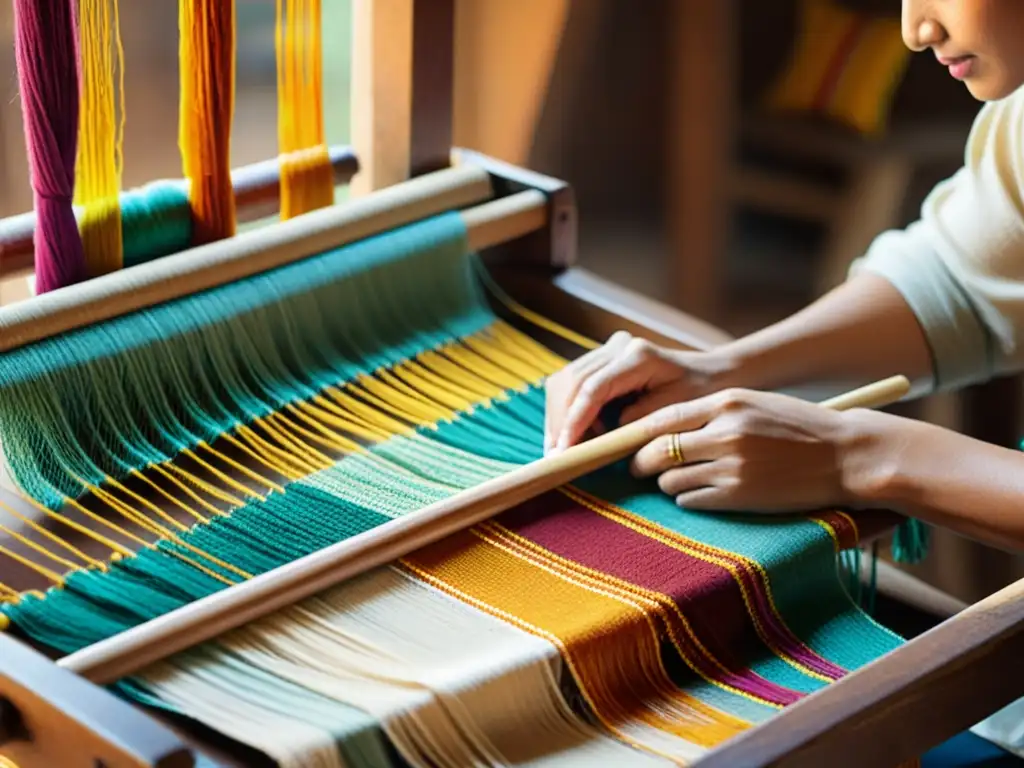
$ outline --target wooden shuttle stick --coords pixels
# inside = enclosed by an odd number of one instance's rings
[[[406,556],[413,551],[487,519],[533,497],[555,489],[593,471],[633,454],[653,437],[638,422],[617,429],[573,447],[560,454],[540,459],[406,516],[398,518],[240,584],[216,593],[61,659],[57,664],[98,684],[110,684],[160,660],[298,602],[343,581]],[[911,388],[906,377],[897,376],[842,395],[821,404],[834,409],[878,408],[901,399]]]
[[[279,211],[280,201],[280,167],[278,157],[234,169],[232,175],[238,221],[242,223],[254,221]],[[34,270],[34,248],[33,237],[36,221],[34,211],[6,218],[0,222],[0,279],[24,274],[29,276]],[[334,146],[328,150],[334,174],[334,184],[346,185],[359,170],[359,163],[352,149],[346,146]]]

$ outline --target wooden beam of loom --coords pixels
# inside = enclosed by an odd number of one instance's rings
[[[280,205],[280,160],[275,158],[248,165],[234,170],[232,176],[239,223],[255,221],[278,212]],[[33,211],[0,220],[0,280],[34,272],[33,236],[37,220]],[[359,171],[359,164],[352,149],[346,146],[338,146],[328,149],[336,186],[347,185]]]
[[[970,727],[1021,696],[1024,684],[1020,661],[1024,653],[1024,580],[1020,580],[975,604],[912,641],[784,710],[774,719],[736,738],[698,762],[699,768],[732,768],[739,765],[796,768],[883,766],[914,759],[948,737]]]
[[[54,671],[44,676],[36,674],[40,665],[51,665],[44,657],[10,638],[0,634],[0,657],[3,661],[6,678],[4,696],[0,698],[0,756],[6,751],[22,766],[44,765],[71,768],[101,764],[110,768],[190,768],[195,763],[192,754],[169,729],[102,688],[90,685],[74,674]]]
[[[355,200],[351,204],[320,209],[267,228],[248,232],[93,279],[74,287],[75,291],[59,290],[36,297],[33,301],[0,308],[0,353],[66,331],[246,277],[434,214],[487,200],[491,194],[491,179],[483,167],[468,165],[431,174],[385,190],[371,198]]]

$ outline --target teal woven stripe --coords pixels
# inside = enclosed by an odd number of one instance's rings
[[[68,654],[225,588],[224,583],[199,571],[170,553],[176,551],[202,563],[197,554],[165,541],[155,549],[143,550],[135,557],[112,563],[108,572],[86,571],[70,574],[63,589],[50,589],[43,600],[28,594],[19,604],[3,608],[13,622],[33,640]],[[390,519],[351,500],[332,495],[296,482],[284,493],[236,510],[230,518],[219,518],[182,536],[183,540],[253,575],[265,572],[376,526]],[[219,570],[207,562],[212,571]]]
[[[149,463],[165,461],[203,440],[210,441],[237,425],[268,414],[323,389],[479,331],[495,319],[478,286],[461,219],[454,213],[381,235],[264,274],[35,344],[0,356],[0,431],[13,476],[26,492],[44,504],[56,508],[64,497],[82,493],[75,476],[99,485],[106,475],[120,477]]]

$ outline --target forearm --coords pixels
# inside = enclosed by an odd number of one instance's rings
[[[867,273],[852,279],[798,313],[764,329],[730,343],[719,351],[733,363],[724,385],[775,389],[814,384],[843,388],[901,373],[914,381],[930,379],[932,362],[926,337],[917,318],[900,293],[886,279]]]
[[[867,427],[856,431],[866,436],[852,463],[851,475],[857,503],[863,506],[887,508],[1009,551],[1024,551],[1024,453],[995,446],[933,425],[901,419],[895,425],[892,416],[869,412],[851,413],[847,416]]]

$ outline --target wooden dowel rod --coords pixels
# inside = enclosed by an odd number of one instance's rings
[[[479,166],[465,165],[422,176],[340,205],[325,208],[285,221],[102,276],[0,308],[0,352],[204,290],[232,282],[446,211],[455,210],[491,199],[493,191],[489,173]]]
[[[473,525],[636,452],[653,437],[646,426],[638,422],[617,429],[566,450],[515,469],[406,516],[398,518],[240,584],[204,598],[61,659],[58,664],[98,684],[109,684],[132,674],[153,663],[298,602],[346,580],[399,559],[420,548]],[[880,407],[906,395],[910,382],[901,376],[850,393],[837,401],[840,407]]]
[[[232,180],[235,193],[237,216],[240,223],[251,222],[278,212],[280,203],[280,159],[274,158],[238,168],[232,172]],[[28,212],[0,220],[0,279],[32,274],[34,270],[34,249],[33,238],[36,221],[35,212]],[[346,146],[336,146],[329,149],[335,185],[346,185],[359,170],[359,163],[352,149]]]
[[[479,251],[498,244],[509,242],[521,236],[538,230],[546,224],[548,211],[547,200],[542,192],[535,190],[527,190],[462,211],[462,217],[467,229],[467,239],[470,250]]]
[[[909,380],[903,376],[893,376],[844,393],[824,401],[820,405],[833,410],[842,411],[858,408],[880,408],[898,401],[907,395],[911,386]]]

